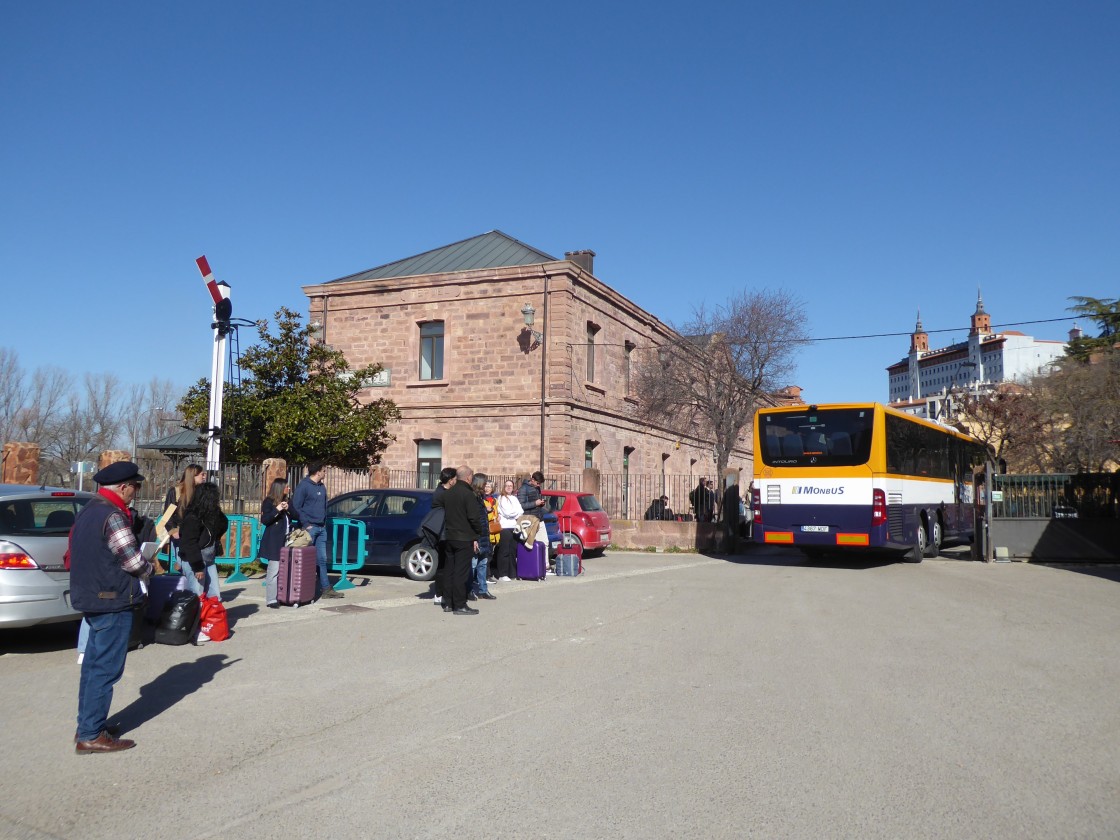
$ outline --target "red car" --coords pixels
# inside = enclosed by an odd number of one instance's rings
[[[610,544],[612,536],[610,521],[594,494],[575,491],[542,490],[542,495],[545,500],[549,510],[558,516],[561,534],[574,533],[584,552],[603,550]]]

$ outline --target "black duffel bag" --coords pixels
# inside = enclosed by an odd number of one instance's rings
[[[190,643],[198,632],[200,616],[200,599],[195,593],[177,590],[163,611],[160,622],[155,631],[154,640],[158,644],[181,645]]]

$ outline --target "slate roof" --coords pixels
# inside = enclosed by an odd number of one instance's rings
[[[157,450],[161,452],[204,452],[205,447],[198,431],[194,430],[184,430],[169,436],[145,443],[137,444],[137,449],[144,449]]]
[[[479,269],[531,265],[556,261],[556,258],[517,240],[498,230],[493,230],[483,234],[329,282],[336,283],[402,277]]]

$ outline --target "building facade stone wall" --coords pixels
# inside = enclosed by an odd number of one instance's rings
[[[322,340],[344,354],[352,368],[378,363],[388,372],[387,384],[361,390],[361,399],[391,398],[401,410],[401,420],[392,430],[397,439],[386,449],[381,464],[392,470],[417,470],[419,441],[441,440],[443,467],[467,462],[477,470],[498,474],[525,473],[541,467],[547,474],[576,475],[588,466],[605,473],[630,473],[683,475],[714,473],[712,445],[691,430],[673,430],[642,420],[639,403],[627,389],[627,368],[656,360],[656,348],[674,336],[673,330],[568,259],[537,265],[482,269],[407,277],[335,282],[303,287],[309,299],[309,319],[324,324]],[[427,381],[420,378],[421,324],[443,321],[443,379]],[[730,466],[750,471],[749,424]],[[527,305],[535,310],[533,327],[526,327],[522,311]],[[594,352],[594,371],[588,377],[588,352]],[[588,347],[588,326],[594,330],[594,351]],[[584,458],[590,442],[591,462]]]

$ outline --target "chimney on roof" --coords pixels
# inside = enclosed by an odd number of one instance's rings
[[[565,253],[565,258],[571,261],[588,273],[594,275],[593,264],[596,253],[592,250],[586,250],[573,251]]]

